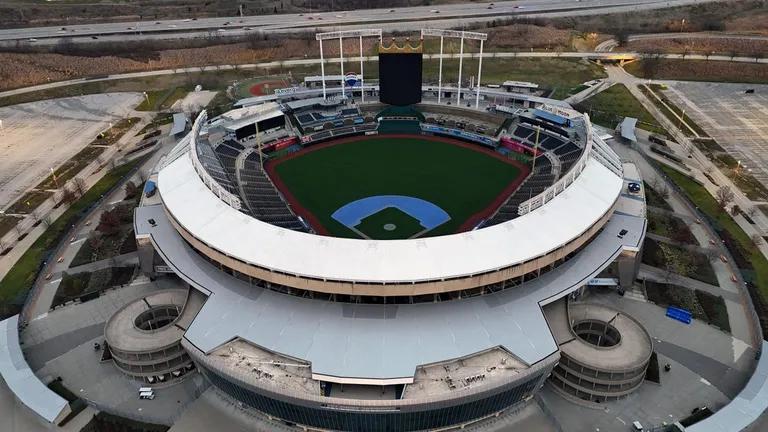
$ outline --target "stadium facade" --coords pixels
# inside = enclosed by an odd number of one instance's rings
[[[416,430],[457,427],[511,410],[531,400],[552,374],[561,392],[586,400],[624,396],[637,387],[651,343],[627,320],[611,324],[601,312],[575,323],[567,304],[595,280],[628,289],[636,274],[646,224],[643,193],[629,192],[628,183],[642,183],[635,166],[624,164],[595,131],[588,118],[559,102],[485,89],[467,97],[483,101],[476,108],[435,102],[436,96],[455,97],[456,88],[422,86],[419,104],[393,110],[379,101],[377,83],[368,81],[364,87],[334,88],[285,90],[265,99],[244,101],[241,107],[211,119],[202,111],[186,137],[162,160],[153,176],[159,194],[144,198],[134,217],[142,269],[147,274],[174,273],[191,287],[181,308],[156,307],[165,317],[153,332],[173,327],[185,354],[216,388],[238,402],[274,418],[307,428],[338,430]],[[352,136],[385,136],[389,133],[406,133],[469,143],[532,165],[525,181],[473,227],[453,234],[397,240],[350,239],[322,235],[273,182],[265,166],[284,155]],[[595,365],[580,355],[597,345],[613,362]],[[578,376],[586,370],[605,371],[608,379],[589,383]],[[151,379],[174,380],[184,375],[155,365],[161,373]],[[560,344],[578,339],[583,351],[565,352]],[[509,100],[522,97],[529,101],[526,108],[509,106]],[[636,345],[614,343],[624,330]],[[401,94],[396,100],[414,100]]]

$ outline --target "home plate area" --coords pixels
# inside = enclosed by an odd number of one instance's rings
[[[416,238],[443,224],[451,219],[450,215],[438,206],[428,201],[412,197],[396,195],[378,195],[357,200],[344,205],[332,214],[332,218],[358,234],[361,238],[383,240]]]

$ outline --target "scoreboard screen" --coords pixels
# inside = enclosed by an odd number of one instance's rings
[[[398,106],[412,105],[421,102],[422,68],[422,52],[410,52],[406,53],[398,52],[393,53],[379,52],[379,69],[380,101],[387,104]]]

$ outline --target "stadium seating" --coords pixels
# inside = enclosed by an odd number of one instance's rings
[[[244,161],[243,167],[240,171],[240,180],[247,205],[255,217],[265,222],[289,229],[305,231],[305,226],[293,213],[277,191],[271,181],[261,167],[258,154],[252,152]]]
[[[198,157],[203,166],[215,181],[229,192],[237,196],[240,196],[234,179],[230,174],[207,140],[199,139],[197,145]]]
[[[545,157],[540,157],[536,159],[535,172],[529,176],[519,188],[509,197],[505,203],[501,205],[496,214],[485,222],[483,226],[491,226],[505,222],[518,217],[518,206],[529,199],[541,193],[554,183],[556,179],[552,171],[551,162]]]

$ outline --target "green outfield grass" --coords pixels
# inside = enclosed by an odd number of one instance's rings
[[[354,231],[330,217],[339,208],[353,201],[375,195],[404,195],[428,201],[438,206],[450,215],[450,220],[423,235],[432,236],[454,233],[471,217],[491,205],[509,185],[522,175],[521,169],[481,151],[445,142],[417,138],[378,137],[320,148],[290,159],[272,162],[277,181],[306,210],[332,235],[351,238],[361,238],[360,232],[373,239],[402,239],[418,235],[423,229],[416,219],[402,211],[391,207],[364,218]]]

